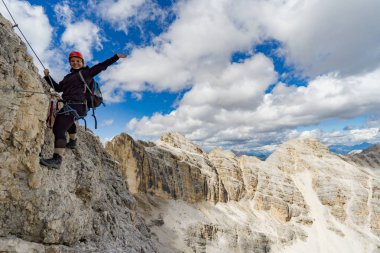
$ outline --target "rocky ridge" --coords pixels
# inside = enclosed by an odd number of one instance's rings
[[[106,145],[106,149],[117,160],[124,169],[124,177],[135,185],[133,192],[138,200],[139,206],[152,231],[157,235],[157,243],[160,247],[160,252],[253,252],[289,252],[377,252],[380,241],[380,196],[380,175],[371,167],[359,165],[352,157],[343,157],[329,153],[328,148],[316,140],[306,139],[291,140],[283,144],[265,161],[246,156],[237,157],[232,152],[216,149],[207,154],[179,133],[168,133],[155,143],[136,141],[126,134],[119,135]],[[380,158],[380,153],[375,149],[376,156]]]

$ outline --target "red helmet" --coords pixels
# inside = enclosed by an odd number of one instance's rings
[[[84,62],[84,57],[83,56],[80,52],[74,51],[70,53],[69,56],[69,60],[73,57],[77,57],[82,59]]]

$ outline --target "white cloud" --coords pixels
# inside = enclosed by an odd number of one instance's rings
[[[96,4],[98,12],[102,18],[106,19],[112,23],[120,23],[125,20],[132,16],[137,15],[137,8],[143,4],[147,0],[131,0],[127,1],[119,0],[103,0]]]
[[[267,133],[276,132],[280,138],[285,139],[284,131],[303,125],[310,125],[318,123],[322,120],[334,117],[345,118],[352,118],[367,112],[376,111],[380,104],[378,99],[380,92],[378,85],[380,78],[380,68],[377,71],[361,75],[342,78],[336,75],[328,75],[319,77],[311,81],[308,87],[287,87],[281,84],[277,85],[272,94],[263,95],[266,85],[254,87],[254,78],[250,82],[252,86],[247,91],[244,84],[240,82],[238,78],[233,78],[234,82],[227,86],[235,90],[219,89],[223,84],[224,73],[221,76],[221,80],[214,82],[220,85],[198,84],[186,94],[176,110],[167,115],[155,114],[153,117],[130,121],[129,127],[139,135],[160,135],[165,132],[174,130],[182,132],[192,139],[201,141],[205,143],[229,140],[237,145],[241,142],[247,142],[253,138],[262,138],[256,142],[265,143],[268,138]],[[262,63],[256,65],[256,73],[260,67],[265,71],[269,67]],[[258,55],[250,61],[260,61],[257,59],[265,57]],[[305,132],[303,136],[313,137],[311,132]],[[361,138],[357,140],[350,137],[349,141],[356,142]],[[357,132],[351,132],[351,135],[359,136]],[[269,84],[272,80],[268,79],[265,84]],[[243,72],[252,74],[252,70]],[[231,99],[227,95],[231,93]],[[225,73],[229,72],[228,68]],[[256,95],[253,91],[257,91]]]
[[[169,28],[167,32],[156,38],[153,46],[133,50],[129,58],[114,68],[101,75],[101,77],[107,85],[105,88],[110,95],[116,87],[126,91],[139,91],[149,89],[159,91],[166,90],[177,91],[217,75],[224,71],[229,65],[231,53],[237,50],[245,50],[251,47],[254,42],[258,40],[260,34],[258,25],[254,23],[249,26],[243,26],[235,21],[229,12],[233,3],[226,1],[206,1],[194,0],[178,4],[178,19]]]
[[[361,1],[351,0],[320,1],[312,0],[292,0],[274,1],[237,1],[236,5],[241,11],[240,18],[246,20],[253,15],[261,23],[269,36],[279,40],[284,43],[284,50],[289,62],[294,64],[300,69],[304,70],[306,75],[313,77],[330,72],[338,72],[342,75],[346,76],[372,70],[379,66],[380,52],[380,44],[375,42],[380,40],[380,27],[377,25],[380,21],[378,13],[380,6],[380,1],[374,0],[365,0]]]
[[[242,134],[251,132],[252,127],[246,124],[244,114],[248,114],[260,105],[260,101],[262,101],[264,92],[269,85],[276,80],[276,76],[272,62],[262,54],[260,54],[239,64],[230,64],[221,75],[208,78],[209,82],[204,81],[196,84],[189,92],[185,94],[179,105],[178,109],[167,115],[156,114],[149,119],[144,117],[141,121],[134,120],[130,122],[129,127],[135,130],[141,135],[158,135],[170,130],[175,130],[191,134],[193,138],[198,139],[213,136],[218,133],[226,136],[235,135],[238,130]],[[232,134],[228,129],[233,127],[235,129]]]
[[[279,140],[287,138],[284,133],[299,126],[315,124],[330,118],[341,118],[346,119],[373,112],[379,107],[380,53],[380,29],[376,24],[380,22],[380,17],[375,10],[380,9],[380,2],[367,0],[363,2],[351,1],[306,1],[302,0],[272,1],[192,1],[181,2],[178,6],[177,19],[166,33],[157,38],[155,46],[134,50],[129,60],[102,77],[116,87],[126,90],[138,90],[148,89],[163,90],[167,89],[176,91],[189,86],[193,87],[183,97],[177,109],[166,115],[158,114],[138,120],[134,118],[128,126],[140,136],[157,136],[167,131],[175,130],[184,133],[191,139],[201,141],[207,145],[214,143],[225,145],[258,142],[264,143],[269,132],[274,139],[276,132]],[[272,65],[259,64],[262,68],[255,66],[256,73],[251,70],[248,63],[257,61],[257,56],[241,65],[228,63],[232,53],[238,51],[247,51],[265,38],[271,38],[280,41],[283,46],[279,52],[300,71],[311,77],[307,87],[298,87],[279,83],[271,94],[263,94],[267,86],[277,78]],[[269,60],[262,56],[263,62]],[[357,141],[354,137],[349,141]]]
[[[54,7],[54,11],[57,17],[59,23],[63,25],[71,24],[74,14],[69,5],[68,1],[64,1],[64,2],[56,4]]]
[[[62,35],[61,41],[67,46],[71,47],[75,50],[80,51],[84,56],[85,60],[91,61],[93,56],[91,51],[94,49],[98,50],[102,49],[102,45],[101,41],[100,31],[99,27],[95,25],[95,24],[88,20],[79,21],[74,23],[70,23],[66,25],[66,29]]]
[[[229,110],[242,109],[247,109],[252,110],[259,105],[265,90],[272,83],[276,82],[276,75],[273,64],[268,58],[261,54],[259,54],[241,63],[234,63],[226,67],[224,71],[218,76],[213,76],[209,75],[198,83],[194,85],[192,90],[184,95],[180,105],[201,106],[206,105],[221,109]]]
[[[255,1],[249,0],[227,1],[207,1],[193,0],[179,3],[176,7],[177,11],[177,19],[162,36],[157,37],[155,46],[134,50],[129,60],[121,65],[110,74],[102,76],[124,90],[137,90],[150,89],[161,90],[168,89],[176,91],[191,85],[195,78],[203,75],[207,71],[222,71],[227,63],[232,52],[241,50],[248,51],[257,43],[265,39],[272,38],[281,41],[284,47],[281,52],[286,56],[288,62],[295,64],[298,70],[302,70],[312,78],[331,72],[336,72],[344,76],[361,73],[368,70],[373,70],[379,66],[380,52],[380,46],[377,42],[380,38],[379,16],[376,11],[380,6],[380,2],[375,0],[366,0],[362,2],[353,0],[345,1],[307,1],[303,0],[271,1]],[[124,17],[129,17],[132,12],[127,12]]]
[[[19,1],[15,0],[13,1],[6,1],[7,5],[12,15],[16,21],[19,27],[33,48],[45,67],[49,68],[51,73],[55,73],[59,77],[63,76],[62,66],[62,62],[58,60],[61,54],[60,50],[51,47],[51,42],[53,35],[53,29],[46,14],[42,6],[36,6],[24,1]],[[31,49],[28,47],[29,54],[33,56],[35,65],[39,68],[41,75],[43,72],[43,68]],[[0,4],[0,11],[4,16],[6,18],[11,21],[11,18],[3,4]],[[24,41],[24,40],[16,27],[15,32],[19,34],[20,38]]]
[[[380,27],[376,25],[380,20],[376,10],[380,8],[380,2],[375,0],[367,0],[360,2],[354,0],[344,1],[307,1],[303,0],[267,1],[238,0],[234,1],[210,1],[192,0],[179,3],[175,8],[177,12],[177,20],[169,27],[168,31],[157,38],[153,46],[135,49],[132,53],[130,58],[113,71],[103,75],[104,79],[113,84],[109,88],[118,87],[124,90],[135,91],[150,89],[161,91],[166,89],[177,91],[192,85],[197,78],[204,76],[209,72],[221,72],[226,66],[232,53],[238,51],[248,51],[256,44],[265,39],[275,39],[282,42],[283,47],[280,51],[286,57],[288,64],[295,64],[297,71],[302,71],[312,78],[331,72],[336,72],[343,76],[347,76],[373,70],[379,66],[380,52],[380,45],[375,42],[380,40]],[[132,14],[127,12],[127,17]]]
[[[327,132],[316,129],[307,131],[299,132],[295,130],[288,134],[287,139],[294,138],[312,138],[321,140],[324,144],[330,145],[337,144],[351,146],[356,145],[365,142],[369,142],[376,143],[380,141],[380,135],[379,128],[364,128],[362,129],[353,129],[349,131],[341,131]]]
[[[8,7],[13,16],[26,37],[31,44],[38,55],[42,55],[49,46],[52,36],[52,28],[49,22],[48,18],[44,12],[44,9],[40,6],[33,6],[29,3],[25,1],[8,1],[7,4]],[[1,3],[0,8],[1,13],[9,20],[11,20],[10,16],[3,5]],[[18,30],[16,27],[15,31],[20,35]]]
[[[255,117],[263,124],[272,124],[276,127],[282,126],[289,127],[295,127],[301,125],[315,124],[325,119],[336,117],[346,119],[355,117],[367,112],[373,112],[380,104],[377,98],[380,94],[378,87],[380,75],[380,68],[375,71],[365,74],[342,78],[338,75],[330,74],[318,77],[310,82],[308,87],[287,87],[280,85],[274,89],[272,94],[267,94],[264,102],[256,112]]]
[[[350,131],[351,136],[352,134],[352,138],[353,140],[349,142],[351,143],[360,143],[364,141],[372,140],[373,139],[377,136],[379,136],[379,128],[371,128],[369,129],[355,129]]]
[[[140,31],[144,37],[143,23],[148,20],[153,21],[157,23],[162,23],[167,15],[168,15],[166,11],[160,8],[156,1],[150,0],[131,0],[127,1],[121,0],[89,0],[90,6],[94,6],[93,10],[99,17],[108,22],[116,29],[128,33],[131,26],[136,26],[140,28]]]

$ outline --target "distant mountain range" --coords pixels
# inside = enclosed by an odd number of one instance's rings
[[[368,148],[374,145],[374,144],[366,142],[363,142],[363,143],[351,146],[343,145],[330,145],[329,148],[330,151],[339,154],[347,154],[353,151],[360,151]]]
[[[328,146],[329,150],[334,153],[339,154],[348,154],[352,152],[356,153],[366,149],[376,144],[365,142],[359,144],[350,146],[346,145],[332,145]],[[240,156],[242,155],[255,156],[264,161],[268,156],[272,154],[272,152],[263,150],[253,150],[246,152],[231,150],[235,155]]]

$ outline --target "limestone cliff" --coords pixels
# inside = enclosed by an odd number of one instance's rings
[[[246,156],[238,157],[228,151],[216,149],[208,154],[178,133],[168,133],[155,143],[136,142],[129,135],[121,134],[108,143],[106,148],[124,169],[126,180],[134,184],[133,192],[138,200],[139,207],[154,234],[160,247],[160,252],[326,252],[377,252],[380,241],[379,227],[380,223],[380,176],[372,167],[380,168],[376,162],[358,163],[354,158],[335,155],[329,152],[327,147],[315,140],[305,139],[292,140],[283,144],[265,161]],[[379,149],[371,149],[371,160],[380,156]]]
[[[30,56],[26,53],[26,47],[12,30],[11,24],[0,16],[0,252],[20,252],[24,253],[67,252],[157,252],[150,239],[150,231],[136,211],[136,201],[130,193],[125,182],[122,178],[118,166],[104,150],[97,137],[81,128],[79,134],[79,148],[75,151],[67,151],[60,170],[49,170],[39,164],[39,154],[46,156],[51,155],[53,147],[52,143],[53,137],[50,129],[45,128],[48,103],[47,89],[39,76]]]

